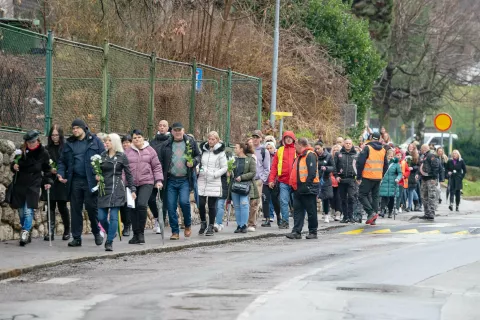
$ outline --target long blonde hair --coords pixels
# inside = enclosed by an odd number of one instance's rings
[[[114,133],[112,133],[105,135],[104,140],[104,141],[109,140],[111,141],[113,150],[116,152],[124,152],[120,136],[118,134]]]
[[[456,149],[452,151],[452,160],[453,158],[453,154],[456,153],[457,153],[459,157],[458,160],[462,160],[461,154],[460,154],[459,150]]]

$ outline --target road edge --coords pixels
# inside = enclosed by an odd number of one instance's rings
[[[71,264],[89,261],[111,259],[115,259],[127,256],[131,256],[144,255],[154,253],[166,253],[180,251],[187,249],[214,246],[232,243],[236,243],[260,239],[282,237],[288,233],[266,233],[264,234],[219,240],[207,241],[203,241],[170,247],[157,247],[145,249],[141,249],[127,252],[121,252],[110,254],[90,255],[47,262],[25,267],[11,269],[9,270],[0,272],[0,281],[6,280],[12,278],[18,277],[25,274],[43,269],[65,264]],[[342,227],[342,225],[336,225],[318,229],[319,232],[327,232]],[[305,234],[308,232],[302,232]]]

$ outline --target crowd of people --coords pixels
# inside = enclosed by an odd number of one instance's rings
[[[320,140],[313,142],[286,130],[278,144],[273,136],[264,136],[261,130],[255,130],[246,141],[236,143],[232,154],[215,130],[209,133],[206,141],[198,144],[192,135],[186,134],[183,125],[177,122],[170,127],[166,120],[160,121],[155,137],[148,141],[141,130],[136,129],[122,137],[114,133],[96,135],[90,132],[85,121],[76,118],[71,124],[71,136],[66,139],[63,129],[54,124],[48,134],[48,143],[43,147],[38,131],[31,131],[24,135],[24,144],[10,167],[15,176],[7,191],[7,200],[12,208],[18,209],[21,225],[20,246],[30,243],[33,214],[40,200],[49,201],[50,221],[44,240],[54,240],[56,207],[60,213],[64,227],[63,240],[70,240],[68,247],[82,247],[83,221],[83,207],[87,212],[96,245],[104,245],[106,251],[113,251],[113,242],[119,233],[129,238],[129,244],[144,244],[148,208],[155,219],[154,233],[162,233],[160,226],[167,218],[171,229],[170,240],[180,240],[180,228],[184,229],[184,238],[192,237],[192,225],[190,196],[192,192],[201,218],[199,235],[210,236],[222,231],[225,211],[233,206],[237,225],[235,233],[255,232],[257,227],[257,214],[261,206],[263,217],[261,227],[269,228],[276,219],[278,229],[290,229],[290,218],[293,214],[293,230],[285,235],[291,239],[300,239],[306,216],[308,223],[308,239],[316,239],[318,226],[317,208],[320,203],[324,222],[362,223],[364,213],[367,225],[374,225],[379,217],[391,218],[395,212],[425,211],[421,219],[434,220],[436,207],[441,201],[439,182],[448,179],[447,196],[450,200],[449,209],[459,211],[462,183],[466,173],[466,166],[458,150],[454,150],[450,159],[446,155],[444,149],[413,143],[403,149],[393,144],[383,127],[381,132],[373,132],[368,127],[358,146],[354,146],[352,139],[339,137],[330,149]]]

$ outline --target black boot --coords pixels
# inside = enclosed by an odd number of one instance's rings
[[[133,237],[129,240],[129,244],[139,244],[138,233],[134,233]]]
[[[50,230],[50,232],[44,236],[44,241],[48,241],[50,240],[49,238],[51,237],[51,240],[54,241],[54,230],[53,226]]]
[[[82,240],[80,239],[73,239],[72,241],[68,243],[68,246],[71,247],[78,247],[82,246]]]
[[[123,229],[122,235],[125,237],[129,237],[130,235],[130,227],[131,227],[130,225],[126,225],[125,227],[124,225],[124,231]]]
[[[138,244],[145,244],[145,240],[144,233],[142,232],[138,234]]]
[[[459,212],[459,206],[457,204],[456,208],[456,212]]]
[[[203,235],[204,234],[207,227],[207,223],[202,221],[201,224],[200,230],[199,231],[199,235]]]
[[[113,247],[112,246],[113,242],[112,241],[108,241],[108,239],[105,243],[105,251],[113,251]]]
[[[419,201],[417,200],[413,200],[414,206],[414,211],[418,212],[419,210],[420,212]]]
[[[448,207],[450,211],[453,211],[453,203],[450,203],[449,207]]]

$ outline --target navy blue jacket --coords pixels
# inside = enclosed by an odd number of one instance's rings
[[[71,184],[73,177],[73,173],[74,157],[72,148],[76,138],[72,136],[67,139],[58,163],[58,168],[57,172],[62,178],[67,179],[67,189],[68,197],[70,200],[71,190]],[[102,141],[95,135],[87,131],[86,134],[85,139],[87,139],[87,147],[84,160],[85,164],[86,175],[89,187],[90,190],[97,185],[93,168],[91,164],[91,157],[95,155],[100,154],[105,151]]]

